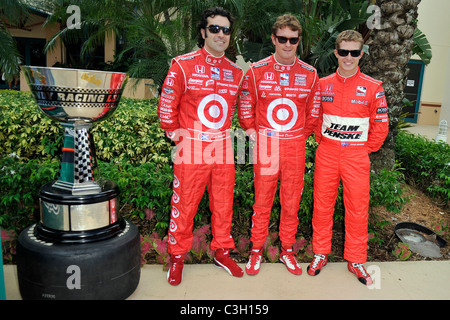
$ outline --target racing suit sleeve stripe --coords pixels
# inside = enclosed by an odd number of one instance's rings
[[[174,131],[180,127],[178,116],[179,112],[179,104],[182,94],[186,89],[184,72],[182,68],[176,60],[173,60],[172,66],[170,68],[167,77],[165,78],[157,111],[158,116],[162,129],[168,131]]]
[[[388,105],[386,101],[384,89],[380,86],[376,91],[375,96],[372,103],[370,111],[370,125],[367,144],[368,150],[369,153],[378,151],[381,147],[384,141],[388,134],[389,130]]]

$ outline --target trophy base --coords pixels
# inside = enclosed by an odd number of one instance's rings
[[[19,235],[17,247],[17,273],[20,293],[24,300],[120,300],[128,298],[137,288],[140,278],[140,236],[137,227],[129,221],[125,220],[118,224],[121,233],[109,238],[85,243],[61,243],[43,240],[39,225],[35,224],[27,228]]]
[[[48,183],[41,188],[39,196],[40,200],[41,224],[41,230],[53,230],[56,232],[43,232],[43,234],[50,235],[60,232],[73,232],[81,234],[90,231],[107,227],[114,224],[118,221],[117,198],[119,194],[119,189],[116,183],[106,180],[101,187],[101,191],[92,194],[76,194],[55,188],[53,183]],[[53,240],[61,239],[66,237],[56,236]]]

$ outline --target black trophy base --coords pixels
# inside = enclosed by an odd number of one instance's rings
[[[17,269],[20,293],[24,300],[40,300],[44,299],[61,300],[122,300],[130,296],[136,290],[140,277],[140,237],[137,227],[126,219],[118,224],[122,232],[102,240],[84,242],[80,243],[44,240],[40,235],[43,227],[36,224],[27,228],[19,235],[17,249]]]

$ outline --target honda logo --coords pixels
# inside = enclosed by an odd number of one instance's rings
[[[196,65],[195,68],[196,73],[204,74],[205,72],[205,66],[201,65]]]
[[[274,73],[270,72],[266,72],[264,76],[265,80],[274,80],[275,76],[274,78]]]
[[[328,84],[327,86],[326,84],[325,91],[326,92],[333,92],[334,87],[333,84]]]

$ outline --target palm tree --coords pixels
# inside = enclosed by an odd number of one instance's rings
[[[397,125],[401,119],[404,96],[403,92],[409,70],[407,65],[414,51],[422,56],[427,64],[431,58],[431,48],[421,32],[417,30],[418,6],[421,0],[402,0],[396,1],[376,0],[376,5],[381,9],[381,28],[373,30],[368,41],[370,48],[370,54],[366,59],[362,67],[362,71],[383,82],[389,109],[390,126],[390,132],[382,148],[371,156],[373,170],[377,172],[383,168],[390,170],[395,166],[395,154],[394,149],[397,132]]]

